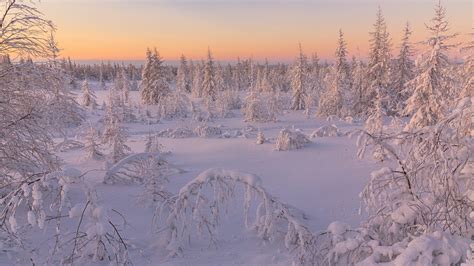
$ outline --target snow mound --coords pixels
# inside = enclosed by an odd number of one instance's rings
[[[176,128],[174,129],[166,129],[161,131],[157,133],[157,137],[173,138],[177,139],[184,138],[188,138],[195,137],[196,135],[193,131],[187,128]]]
[[[204,138],[221,136],[223,134],[222,130],[220,126],[210,126],[206,124],[204,124],[199,126],[193,131],[199,136],[199,137]]]
[[[310,136],[310,138],[323,137],[337,137],[342,135],[342,134],[337,127],[338,126],[332,125],[325,125],[315,130]]]
[[[294,131],[293,131],[289,129],[282,129],[279,134],[277,140],[275,150],[280,151],[299,149],[300,149],[306,146],[311,142],[309,138],[299,130],[298,129]]]

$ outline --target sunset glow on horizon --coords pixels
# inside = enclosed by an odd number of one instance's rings
[[[55,23],[58,29],[56,38],[62,50],[61,56],[77,60],[143,60],[146,47],[156,47],[165,60],[176,60],[183,54],[192,59],[204,59],[208,46],[212,49],[214,56],[220,60],[234,60],[238,57],[252,57],[258,60],[268,59],[272,61],[280,61],[291,60],[297,53],[298,43],[302,44],[304,52],[309,55],[317,52],[322,59],[332,59],[339,29],[343,29],[350,56],[365,57],[368,49],[369,32],[375,20],[375,15],[378,4],[382,7],[392,41],[392,54],[397,56],[399,43],[404,25],[408,20],[413,30],[412,42],[416,43],[424,39],[427,33],[425,26],[431,19],[436,1],[420,0],[411,1],[339,0],[302,0],[298,1],[282,0],[193,0],[141,0],[137,1],[115,0],[96,1],[88,0],[43,0],[39,6],[42,12]],[[452,33],[460,33],[456,41],[461,42],[467,39],[466,34],[472,31],[472,16],[473,8],[470,0],[462,0],[448,1],[443,2],[447,10],[447,15]]]

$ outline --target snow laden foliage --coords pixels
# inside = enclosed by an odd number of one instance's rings
[[[68,210],[68,219],[78,219],[77,225],[73,237],[66,242],[68,247],[72,244],[72,252],[60,264],[72,265],[75,263],[84,265],[94,263],[108,263],[116,265],[132,265],[128,255],[128,246],[119,232],[124,230],[112,222],[111,215],[108,213],[113,211],[108,210],[101,202],[95,189],[89,184],[83,183],[83,189],[86,199],[85,203],[78,203]]]
[[[0,8],[0,55],[15,54],[38,57],[51,58],[53,53],[57,51],[56,44],[52,50],[51,41],[52,33],[55,29],[54,25],[50,20],[46,19],[42,13],[35,7],[36,1],[8,0],[0,0]]]
[[[259,130],[257,136],[256,144],[260,145],[265,143],[265,137],[263,132]]]
[[[82,89],[81,104],[86,107],[88,107],[92,109],[95,109],[97,106],[96,97],[94,93],[90,90],[88,81],[89,80],[85,79],[82,85]]]
[[[166,79],[166,75],[164,67],[162,66],[163,62],[157,50],[156,49],[152,50],[148,49],[147,54],[146,62],[143,68],[142,74],[141,91],[141,99],[144,104],[153,105],[157,105],[160,109],[166,107],[166,98],[169,94],[170,90],[168,82]]]
[[[291,76],[292,97],[291,108],[293,110],[305,110],[305,100],[308,88],[308,67],[307,58],[302,49],[301,44],[299,46],[299,54],[294,65],[292,69]]]
[[[65,127],[76,125],[82,122],[82,115],[78,105],[68,92],[64,89],[60,73],[50,67],[36,65],[31,62],[16,64],[0,64],[0,71],[6,75],[0,75],[0,92],[2,100],[0,100],[0,138],[2,139],[0,149],[0,180],[6,187],[10,183],[22,180],[35,179],[35,176],[46,174],[57,169],[59,165],[57,158],[52,153],[53,144],[52,138],[56,131],[64,132]]]
[[[275,150],[279,151],[283,151],[300,149],[310,144],[311,140],[303,133],[299,130],[298,129],[293,131],[294,130],[287,129],[285,128],[280,131],[276,141],[275,148]]]
[[[104,155],[101,151],[100,146],[100,140],[96,129],[92,127],[91,127],[88,132],[85,138],[85,145],[84,149],[86,150],[86,154],[85,159],[99,160],[103,160],[104,159]]]
[[[392,100],[396,99],[392,95],[394,91],[390,87],[390,64],[391,60],[390,49],[390,38],[384,17],[382,13],[382,9],[379,7],[377,12],[376,19],[374,26],[374,31],[370,33],[371,37],[367,77],[368,81],[369,90],[364,101],[365,103],[365,110],[366,114],[374,108],[373,99],[377,96],[381,102],[383,109],[390,113],[397,104]]]
[[[447,106],[452,98],[452,94],[451,79],[448,72],[450,65],[447,54],[449,50],[454,45],[448,44],[449,40],[455,36],[448,34],[448,23],[445,18],[446,14],[444,7],[439,3],[435,9],[435,15],[431,21],[431,25],[427,25],[430,35],[428,39],[424,42],[429,48],[426,52],[422,54],[419,64],[419,72],[411,82],[414,88],[413,94],[408,98],[405,110],[405,114],[412,115],[411,119],[405,130],[415,130],[427,126],[433,125],[442,119],[447,111]]]
[[[391,134],[362,132],[358,140],[359,156],[364,156],[367,146],[382,147],[386,154],[385,167],[373,172],[367,185],[361,193],[369,218],[362,228],[355,230],[349,230],[344,234],[339,234],[338,241],[333,241],[328,255],[332,262],[369,264],[391,262],[397,265],[416,263],[421,265],[442,264],[457,264],[466,260],[467,238],[474,233],[470,214],[473,210],[474,204],[472,195],[474,184],[472,179],[473,169],[471,136],[466,129],[473,114],[471,98],[462,98],[453,112],[433,126],[424,128],[415,132],[403,132]]]
[[[315,130],[310,136],[310,138],[323,137],[337,137],[342,135],[342,134],[336,125],[325,125]]]
[[[207,61],[205,62],[204,69],[204,74],[202,84],[202,95],[205,99],[207,105],[208,105],[216,100],[217,91],[216,88],[216,72],[214,62],[211,51],[212,50],[208,49],[207,57]]]
[[[186,58],[183,54],[180,59],[180,64],[177,71],[177,83],[176,81],[177,86],[177,90],[188,93],[192,92],[191,91],[191,80],[192,82],[191,76],[190,69],[188,66]]]
[[[166,161],[163,154],[157,151],[150,152],[138,153],[127,156],[110,167],[105,174],[103,182],[107,184],[142,184],[148,182],[150,178],[160,178],[162,173],[164,176],[169,176],[181,172],[181,171]]]
[[[407,23],[404,30],[402,41],[400,46],[400,50],[399,55],[395,62],[394,68],[392,72],[392,88],[394,91],[394,102],[398,106],[394,106],[396,113],[399,115],[403,114],[403,111],[405,107],[405,104],[412,91],[409,81],[413,79],[415,74],[415,66],[413,61],[411,58],[414,54],[413,48],[410,42],[410,37],[412,34],[409,23]]]
[[[283,104],[279,94],[273,91],[267,92],[259,92],[255,90],[251,90],[248,94],[245,99],[243,110],[244,116],[246,122],[277,122],[277,116],[282,113],[282,108]]]
[[[234,197],[237,185],[244,189],[244,221],[246,228],[256,233],[258,237],[266,241],[283,242],[286,247],[294,256],[294,263],[301,265],[310,265],[315,263],[316,250],[314,248],[314,238],[311,232],[304,223],[305,216],[298,210],[291,206],[281,202],[266,191],[262,184],[261,179],[255,175],[236,171],[215,168],[206,170],[179,190],[178,195],[165,202],[160,209],[160,215],[166,215],[165,226],[166,230],[161,233],[163,242],[171,257],[182,255],[187,241],[195,230],[203,234],[207,234],[212,245],[217,245],[217,231],[226,208],[226,204]],[[253,201],[258,205],[252,222],[250,212]],[[206,187],[213,191],[213,195],[209,197],[205,194]]]
[[[350,114],[348,109],[350,106],[349,102],[352,97],[350,97],[351,87],[350,69],[346,58],[347,52],[345,43],[342,31],[340,29],[339,36],[338,47],[335,54],[336,56],[336,62],[328,78],[329,82],[326,92],[319,98],[318,115],[319,116],[325,117],[333,115],[343,118],[346,114]]]

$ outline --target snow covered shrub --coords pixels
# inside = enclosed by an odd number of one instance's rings
[[[99,143],[98,139],[99,139],[97,132],[98,131],[91,127],[86,137],[86,143],[85,147],[86,153],[85,159],[101,160],[104,158],[104,154],[100,151]]]
[[[463,98],[453,112],[431,127],[425,127],[415,132],[373,134],[363,130],[358,140],[359,156],[363,156],[367,146],[381,146],[388,156],[384,167],[372,173],[369,182],[361,194],[366,206],[369,217],[358,236],[360,243],[355,252],[361,256],[350,258],[349,263],[387,262],[402,263],[415,262],[419,264],[457,264],[466,260],[467,240],[474,233],[470,214],[474,209],[474,204],[472,194],[474,190],[472,153],[473,145],[470,135],[465,130],[466,122],[473,116],[471,98]],[[350,256],[347,252],[344,256]]]
[[[266,191],[260,178],[252,174],[216,168],[206,170],[180,189],[179,194],[163,204],[157,217],[163,216],[166,208],[169,212],[165,220],[163,241],[170,256],[176,256],[182,254],[184,245],[191,236],[195,226],[197,231],[201,234],[207,233],[212,245],[216,245],[217,230],[220,223],[220,219],[227,203],[235,196],[236,185],[244,187],[244,223],[247,228],[256,232],[258,236],[264,240],[283,242],[285,246],[294,256],[294,262],[299,265],[314,264],[316,260],[315,240],[311,232],[304,223],[304,214],[293,207],[281,202]],[[258,204],[253,222],[249,219],[252,202],[257,200]],[[204,191],[207,186],[214,194],[209,197]]]
[[[262,131],[259,130],[258,134],[257,135],[257,139],[256,143],[260,145],[264,143],[265,141],[265,137]]]
[[[64,152],[75,150],[79,149],[84,148],[84,144],[78,141],[65,139],[67,140],[65,140],[55,145],[54,149],[55,151]]]
[[[149,133],[149,134],[146,139],[145,147],[145,151],[143,151],[148,153],[152,152],[162,152],[164,148],[164,146],[160,143],[159,143],[157,135],[153,135]]]
[[[211,126],[206,124],[202,124],[197,127],[196,128],[194,131],[199,137],[204,138],[220,136],[222,133],[221,127],[217,126]]]
[[[82,85],[82,91],[83,93],[81,97],[81,104],[84,106],[89,107],[92,109],[96,109],[97,105],[96,98],[95,94],[90,90],[88,81],[89,80],[85,79]]]
[[[87,200],[85,204],[79,203],[69,210],[69,218],[74,218],[79,219],[74,236],[68,243],[72,243],[72,253],[61,263],[73,265],[75,263],[84,265],[93,262],[107,262],[116,265],[132,265],[128,255],[127,245],[124,241],[117,226],[111,220],[105,207],[101,204],[96,192],[90,185],[85,185]]]
[[[146,152],[144,153],[139,153],[130,155],[124,158],[113,165],[108,169],[104,177],[104,183],[109,184],[113,184],[118,183],[123,184],[138,183],[140,184],[144,182],[146,175],[150,175],[151,172],[160,170],[163,165],[171,169],[175,172],[179,172],[180,170],[174,167],[165,160],[163,155],[158,152]],[[153,163],[149,163],[146,161],[153,161]]]
[[[325,125],[315,130],[310,136],[310,138],[321,137],[336,137],[341,135],[341,133],[337,127],[338,126],[332,125]]]
[[[183,138],[188,138],[195,137],[196,135],[193,130],[186,128],[177,128],[173,129],[166,129],[161,131],[156,134],[157,137],[172,138],[178,138],[176,139]]]
[[[240,109],[241,105],[241,101],[238,92],[228,89],[229,90],[220,91],[218,92],[215,105],[216,106],[216,110],[218,115],[223,118],[227,117],[231,115],[230,111],[236,109]]]
[[[69,191],[73,182],[80,177],[80,171],[73,169],[66,169],[40,174],[39,173],[10,184],[4,182],[0,191],[1,198],[0,207],[0,216],[2,232],[0,236],[2,243],[2,252],[15,254],[17,263],[38,263],[46,258],[36,257],[34,249],[42,248],[30,245],[31,233],[46,230],[46,222],[48,217],[57,217],[56,222],[56,233],[52,236],[58,243],[61,233],[61,221],[60,215],[69,205],[68,191]],[[56,245],[49,250],[54,254],[60,247]]]
[[[280,114],[282,105],[278,94],[274,92],[259,92],[251,91],[245,99],[245,104],[243,110],[246,122],[263,122],[276,121],[277,114]]]
[[[292,150],[296,149],[300,149],[306,146],[310,143],[311,143],[310,139],[304,134],[301,131],[297,130],[293,131],[289,129],[282,129],[279,134],[277,139],[276,144],[275,150],[280,151]]]

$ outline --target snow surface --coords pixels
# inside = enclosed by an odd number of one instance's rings
[[[358,196],[371,172],[379,167],[373,161],[362,161],[357,158],[355,140],[347,137],[329,138],[316,138],[307,146],[299,150],[285,151],[278,152],[274,150],[275,141],[282,128],[297,128],[307,135],[319,128],[334,124],[340,130],[345,132],[362,126],[357,123],[349,123],[342,121],[329,121],[314,118],[308,119],[299,111],[293,111],[280,116],[278,122],[262,123],[246,123],[239,111],[235,111],[233,118],[217,119],[207,123],[207,128],[224,128],[228,131],[244,131],[251,126],[258,129],[264,134],[267,141],[261,145],[255,145],[256,133],[250,139],[243,136],[232,138],[215,138],[215,130],[204,130],[196,133],[204,137],[188,135],[184,139],[174,136],[158,138],[166,151],[170,151],[167,160],[176,167],[185,171],[172,177],[167,188],[172,193],[178,193],[180,189],[206,169],[213,168],[237,169],[244,172],[252,173],[260,177],[266,190],[281,201],[296,207],[304,212],[308,218],[307,224],[310,230],[317,231],[325,230],[332,221],[338,220],[347,222],[350,226],[357,227],[364,217],[359,215],[360,200]],[[144,207],[137,203],[136,199],[143,189],[139,184],[102,184],[107,166],[100,162],[91,160],[81,160],[87,152],[83,149],[74,149],[57,153],[65,160],[66,168],[81,170],[85,174],[82,178],[88,183],[96,188],[104,208],[116,210],[125,216],[128,225],[122,235],[131,246],[129,251],[132,261],[137,265],[270,265],[288,265],[292,259],[283,246],[263,242],[250,232],[246,231],[243,220],[242,200],[235,200],[235,208],[231,207],[222,221],[219,231],[218,247],[209,246],[208,241],[193,238],[181,257],[168,258],[165,250],[157,244],[157,236],[151,233],[154,209]],[[169,121],[163,120],[155,124],[137,123],[126,124],[130,136],[127,144],[135,154],[144,152],[145,140],[149,132],[155,133],[185,128],[196,129],[203,123],[187,118]],[[95,90],[99,106],[106,100],[108,91],[96,90],[97,83],[90,86]],[[93,126],[101,117],[102,111],[92,111],[88,120]],[[83,205],[78,205],[68,213],[72,217],[80,215]],[[133,91],[129,96],[138,104],[138,92]],[[331,224],[333,230],[341,230],[339,225]]]

